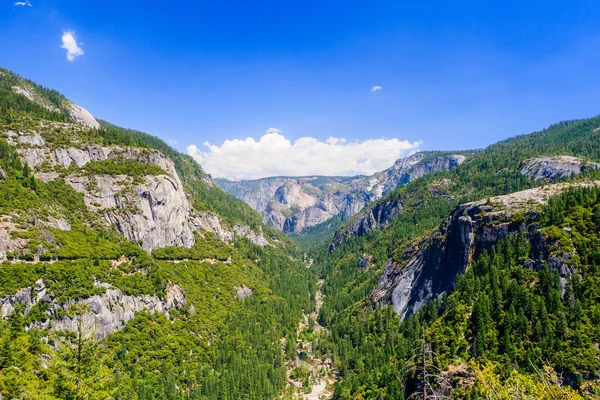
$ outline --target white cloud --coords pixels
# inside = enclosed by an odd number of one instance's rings
[[[84,54],[84,51],[78,46],[82,45],[77,43],[75,33],[74,31],[69,30],[63,32],[62,39],[62,44],[61,48],[66,49],[66,56],[68,60],[72,62],[75,58]]]
[[[375,92],[380,90],[384,87],[376,85],[372,87],[371,90],[373,92]]]
[[[168,139],[167,142],[172,145],[177,145],[179,143],[178,140],[172,139]]]
[[[12,4],[15,6],[27,6],[32,7],[32,5],[29,0],[24,0],[26,1],[19,1]]]
[[[271,176],[341,175],[372,174],[390,167],[394,161],[415,151],[421,142],[411,143],[407,140],[391,139],[378,139],[350,142],[343,138],[331,137],[324,141],[309,137],[302,137],[293,143],[284,137],[278,129],[271,128],[257,141],[250,137],[244,140],[237,139],[227,140],[220,146],[206,142],[202,145],[206,148],[203,152],[195,145],[188,146],[187,151],[204,169],[215,177],[235,177],[245,179],[255,179]]]

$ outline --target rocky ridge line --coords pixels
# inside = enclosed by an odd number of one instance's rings
[[[421,152],[398,160],[388,169],[369,176],[347,177],[279,177],[267,178],[251,181],[232,181],[221,179],[215,180],[218,185],[259,212],[267,224],[286,233],[299,232],[304,228],[322,223],[339,214],[346,220],[369,204],[395,189],[429,173],[450,169],[465,162],[467,156],[460,154],[439,155],[435,157],[430,153]]]

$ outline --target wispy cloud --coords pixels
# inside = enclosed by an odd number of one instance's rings
[[[19,1],[12,4],[15,6],[26,6],[33,7],[29,0],[24,0],[26,1]]]
[[[177,145],[179,143],[178,140],[172,139],[168,139],[167,142],[172,145]]]
[[[371,90],[373,92],[379,91],[383,89],[383,87],[381,86],[376,85],[372,87]]]
[[[68,61],[72,62],[75,58],[84,54],[84,50],[80,47],[81,43],[78,44],[76,40],[76,36],[74,31],[69,30],[63,32],[62,39],[62,44],[61,48],[66,49],[66,56]]]
[[[227,140],[220,146],[204,142],[205,149],[201,150],[195,145],[188,146],[187,151],[208,172],[217,177],[235,177],[245,179],[255,179],[270,176],[344,175],[371,174],[389,167],[399,158],[416,151],[421,142],[410,143],[406,140],[380,138],[363,141],[349,141],[343,138],[331,137],[324,141],[309,137],[301,137],[293,143],[282,135],[278,129],[271,128],[257,141],[250,137],[244,140],[237,139]]]

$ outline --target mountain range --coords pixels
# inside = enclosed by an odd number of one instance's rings
[[[472,152],[419,152],[405,158],[398,159],[392,167],[369,176],[343,177],[316,176],[306,177],[274,177],[255,180],[238,180],[216,179],[215,183],[232,195],[248,204],[262,215],[265,223],[285,233],[299,233],[305,228],[320,224],[340,214],[343,221],[355,214],[367,205],[399,187],[432,172],[447,170],[463,163]]]
[[[508,139],[476,151],[419,152],[397,161],[391,168],[368,177],[277,177],[237,182],[214,180],[192,158],[177,151],[158,138],[100,120],[59,93],[0,68],[0,398],[31,399],[266,399],[327,398],[342,399],[475,398],[571,399],[598,398],[600,388],[600,117],[560,122],[541,131]]]

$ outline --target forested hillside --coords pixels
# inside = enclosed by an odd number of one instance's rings
[[[600,116],[587,120],[564,122],[537,133],[521,136],[492,145],[455,169],[426,176],[394,191],[348,221],[337,232],[332,242],[315,245],[313,269],[324,279],[325,301],[319,316],[320,322],[331,331],[319,339],[319,349],[324,354],[331,354],[340,377],[334,397],[341,399],[372,398],[439,398],[443,396],[458,398],[561,398],[593,397],[598,395],[598,322],[596,316],[595,281],[598,277],[600,231],[598,226],[599,190],[594,183],[600,176],[593,162],[600,160]],[[402,276],[415,262],[440,268],[440,261],[415,260],[413,255],[440,242],[444,256],[449,258],[451,221],[445,220],[458,205],[481,199],[481,213],[470,223],[475,232],[483,231],[486,237],[468,236],[462,238],[474,248],[462,274],[453,278],[454,290],[432,300],[402,321],[392,307],[374,301],[374,287],[386,288],[384,267],[389,276]],[[545,180],[530,174],[526,168],[543,156],[570,156],[579,157],[575,173],[560,163]],[[546,185],[551,182],[565,182],[560,190],[525,191],[512,197],[520,200],[518,209],[509,202],[502,204],[492,197]],[[491,247],[478,252],[477,243],[489,243]],[[536,202],[526,196],[537,192],[543,193]],[[456,215],[457,221],[471,221],[471,216]],[[426,288],[410,288],[418,292]]]
[[[101,121],[63,96],[5,70],[0,72],[0,397],[30,399],[255,399],[294,398],[297,384],[307,392],[321,375],[336,399],[480,398],[571,399],[600,397],[600,163],[600,117],[559,123],[542,131],[505,140],[480,151],[464,152],[460,162],[448,163],[443,153],[420,154],[417,165],[424,169],[346,221],[342,214],[288,237],[264,224],[261,214],[219,188],[193,159],[176,151],[156,137]]]
[[[262,224],[260,216],[248,206],[219,189],[192,159],[175,151],[158,138],[101,121],[98,128],[91,128],[61,108],[67,100],[56,92],[41,87],[6,70],[0,70],[0,256],[0,393],[3,398],[46,399],[116,398],[121,399],[261,399],[277,397],[286,387],[285,357],[295,356],[294,339],[302,312],[312,310],[315,281],[290,240]],[[286,356],[282,350],[281,339],[290,338]]]

